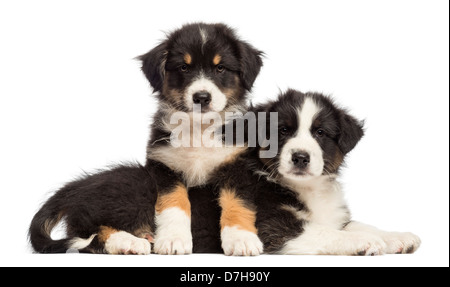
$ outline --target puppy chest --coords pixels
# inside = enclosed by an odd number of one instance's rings
[[[339,229],[350,220],[350,214],[342,193],[338,186],[331,184],[327,184],[319,187],[315,186],[306,188],[302,187],[297,189],[298,196],[299,200],[303,203],[306,208],[296,214],[298,218],[319,224],[329,226],[333,228]]]
[[[178,148],[168,147],[163,147],[151,152],[149,156],[152,159],[160,161],[172,169],[183,174],[185,180],[188,186],[196,186],[206,184],[209,178],[216,168],[223,163],[233,160],[238,154],[244,150],[243,148],[231,147],[209,148],[201,147],[197,148],[193,147],[182,147]]]

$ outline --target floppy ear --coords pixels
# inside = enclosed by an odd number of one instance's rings
[[[156,93],[162,90],[163,82],[165,74],[165,66],[167,58],[167,51],[166,47],[167,45],[165,41],[147,53],[136,58],[142,61],[142,70],[148,80]]]
[[[364,127],[364,121],[359,121],[350,115],[343,111],[340,117],[340,134],[338,140],[338,145],[343,155],[345,155],[351,151],[357,144],[364,135],[363,125]]]
[[[238,46],[240,55],[240,77],[245,89],[250,91],[256,78],[258,75],[263,64],[262,59],[263,52],[260,51],[254,48],[249,44],[245,42],[240,42]]]

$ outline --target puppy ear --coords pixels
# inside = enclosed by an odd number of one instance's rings
[[[340,135],[338,139],[338,145],[343,155],[345,155],[351,151],[357,144],[364,135],[364,131],[363,127],[364,125],[364,121],[360,121],[356,119],[350,115],[343,111],[340,117]]]
[[[241,65],[240,70],[240,77],[245,89],[250,91],[256,78],[258,75],[263,64],[262,59],[263,52],[256,49],[249,44],[245,42],[240,42],[239,45],[240,61]]]
[[[163,82],[165,74],[165,66],[167,58],[168,53],[166,47],[167,45],[165,41],[147,53],[143,55],[137,57],[137,59],[142,61],[142,67],[141,69],[153,88],[156,93],[162,90]]]

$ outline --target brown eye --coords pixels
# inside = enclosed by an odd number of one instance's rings
[[[222,65],[217,65],[216,68],[218,73],[223,73],[225,69],[226,68]]]
[[[318,129],[316,132],[316,136],[319,137],[323,137],[325,135],[325,131],[322,129]]]
[[[280,126],[279,133],[282,135],[288,135],[290,133],[290,129],[288,127],[284,126],[283,126],[281,128]]]
[[[180,71],[184,73],[187,72],[188,72],[188,66],[185,64],[180,67]]]

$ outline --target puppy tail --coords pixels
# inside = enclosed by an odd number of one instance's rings
[[[70,246],[71,239],[52,240],[51,235],[52,229],[57,225],[64,215],[64,214],[53,201],[54,198],[52,198],[44,204],[41,209],[37,212],[32,221],[29,230],[29,239],[34,250],[39,253],[65,253]]]

